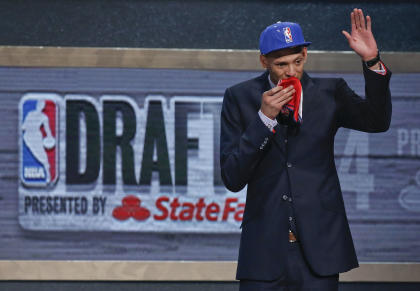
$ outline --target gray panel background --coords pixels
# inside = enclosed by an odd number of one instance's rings
[[[108,232],[41,232],[25,231],[20,228],[17,218],[18,158],[18,102],[25,92],[53,92],[63,95],[67,93],[82,93],[97,97],[104,94],[123,94],[141,99],[148,94],[162,94],[168,97],[175,95],[212,96],[220,97],[228,86],[255,76],[261,72],[233,72],[186,70],[122,69],[70,69],[0,68],[0,113],[2,120],[0,132],[0,218],[2,229],[0,236],[0,259],[32,259],[131,260],[236,260],[239,241],[239,234],[128,233]],[[355,192],[344,191],[347,212],[360,261],[395,261],[420,262],[420,187],[414,178],[420,169],[420,136],[415,134],[420,128],[420,74],[395,74],[391,82],[394,111],[391,129],[386,133],[369,135],[369,154],[358,156],[362,161],[367,158],[369,163],[369,173],[375,176],[375,189],[370,195],[370,210],[358,209]],[[314,76],[343,76],[356,92],[363,94],[363,78],[361,74],[310,74]],[[341,129],[336,140],[336,161],[339,168],[349,130]],[[414,188],[411,200],[412,210],[404,209],[398,201],[401,189]],[[405,130],[413,136],[412,141],[398,150],[398,130]],[[354,162],[350,171],[356,171]]]

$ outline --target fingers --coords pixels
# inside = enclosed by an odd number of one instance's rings
[[[360,19],[359,17],[359,13],[357,8],[355,8],[353,12],[355,20],[356,31],[357,29],[358,31],[361,27]]]
[[[283,89],[281,86],[275,87],[272,89],[266,92],[264,100],[267,104],[271,105],[275,105],[280,103],[286,100],[286,103],[292,99],[293,95],[295,92],[293,85],[290,85],[290,86]]]
[[[353,12],[351,12],[351,16],[352,30],[353,32],[353,29],[358,30],[362,30],[369,29],[370,24],[369,22],[366,26],[366,21],[370,22],[370,18],[368,15],[366,19],[365,18],[362,9],[360,9],[354,8]]]
[[[293,94],[284,99],[279,99],[277,103],[273,104],[280,109],[286,104],[292,100],[293,96]]]
[[[283,89],[281,85],[265,92],[262,97],[261,109],[264,114],[273,120],[277,116],[285,104],[291,101],[295,92],[293,85],[291,85]]]
[[[370,31],[371,31],[371,18],[368,14],[368,16],[366,16],[367,26],[367,30]]]
[[[288,102],[292,99],[295,92],[295,90],[293,86],[289,86],[281,91],[277,94],[273,96],[272,103],[274,105],[278,105],[282,104],[282,105]]]
[[[295,90],[293,86],[294,85],[291,85],[287,87],[277,92],[278,93],[273,96],[278,97],[279,97],[283,95],[292,95],[295,91]]]
[[[273,96],[274,95],[283,89],[283,87],[281,86],[276,86],[271,89],[272,90],[267,91],[267,95],[269,96]]]
[[[351,38],[351,36],[348,32],[343,30],[342,32],[345,37],[346,37],[349,42],[350,42]]]
[[[361,23],[361,27],[362,29],[366,29],[365,17],[364,16],[362,9],[358,9],[360,22]]]
[[[277,104],[282,102],[285,101],[287,102],[291,100],[293,97],[295,91],[293,88],[293,90],[286,93],[280,96],[275,96],[278,98],[274,98],[272,101],[272,104]]]
[[[351,12],[350,16],[351,20],[351,27],[353,33],[356,29],[355,16],[355,12]]]

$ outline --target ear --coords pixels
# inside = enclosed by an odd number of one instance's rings
[[[304,58],[304,63],[306,63],[307,59],[307,47],[304,47],[302,51],[302,54]]]
[[[260,62],[263,68],[266,69],[267,69],[268,65],[268,61],[266,56],[262,55],[260,55]]]

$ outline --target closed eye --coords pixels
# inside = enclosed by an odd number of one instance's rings
[[[275,63],[276,66],[285,66],[288,64],[284,62],[280,62],[282,63]]]

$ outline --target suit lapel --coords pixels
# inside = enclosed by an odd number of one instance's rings
[[[309,109],[307,105],[309,104],[310,106],[311,100],[310,95],[309,93],[313,86],[313,83],[311,79],[305,71],[302,76],[301,82],[303,95],[303,99],[302,106],[303,106],[302,111],[302,119],[305,118],[306,115],[308,110]]]
[[[309,125],[311,123],[311,119],[314,117],[314,113],[320,112],[317,104],[321,101],[318,95],[318,91],[313,81],[306,72],[304,72],[301,80],[303,96],[302,111],[302,122],[301,126]]]
[[[262,83],[263,88],[263,92],[262,93],[271,89],[271,87],[268,81],[268,73],[269,75],[268,71],[265,71],[260,77],[260,79]],[[261,101],[261,97],[263,96],[259,96],[260,98],[260,103]]]

